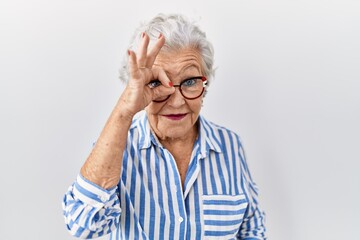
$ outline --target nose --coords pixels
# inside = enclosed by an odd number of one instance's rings
[[[171,93],[169,100],[168,98],[168,105],[169,105],[175,108],[182,106],[184,103],[185,105],[185,100],[180,91],[180,89],[179,87],[175,87],[175,91],[172,95]]]

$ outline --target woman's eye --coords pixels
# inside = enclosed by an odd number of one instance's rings
[[[181,84],[188,87],[192,86],[196,84],[196,80],[198,79],[190,79],[186,80]]]
[[[149,83],[148,82],[148,86],[151,88],[154,88],[160,86],[161,84],[162,83],[158,80],[154,80]]]

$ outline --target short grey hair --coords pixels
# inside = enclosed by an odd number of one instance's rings
[[[208,78],[208,85],[214,76],[214,52],[212,44],[207,40],[206,35],[196,24],[180,14],[171,14],[167,15],[163,14],[159,14],[147,23],[142,23],[140,27],[137,28],[132,38],[128,49],[131,50],[136,51],[141,40],[141,33],[146,32],[150,38],[150,45],[158,39],[160,32],[165,38],[165,44],[161,50],[167,52],[176,51],[188,48],[192,48],[198,51],[202,60],[202,68],[204,75]],[[128,62],[128,55],[126,55],[120,70],[120,78],[123,82],[127,83],[129,79]]]

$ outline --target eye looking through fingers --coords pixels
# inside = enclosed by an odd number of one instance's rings
[[[150,81],[147,85],[148,87],[152,89],[153,88],[155,88],[163,84],[157,79],[154,80]]]

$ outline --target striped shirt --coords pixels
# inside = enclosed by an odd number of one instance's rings
[[[251,177],[246,161],[242,145],[238,136],[233,132],[212,123],[199,116],[199,134],[194,146],[185,181],[183,188],[176,163],[170,152],[162,146],[151,129],[145,112],[138,118],[134,120],[129,130],[126,148],[124,152],[121,179],[116,187],[106,190],[88,181],[80,175],[65,195],[63,202],[63,212],[67,227],[72,235],[83,238],[94,238],[111,233],[111,240],[129,239],[265,239],[265,215],[259,207],[258,202],[258,190]]]

